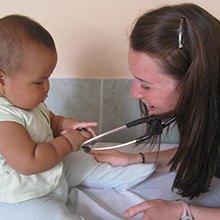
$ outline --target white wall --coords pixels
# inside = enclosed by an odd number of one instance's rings
[[[52,35],[56,43],[59,56],[58,64],[52,76],[55,78],[131,78],[127,63],[127,57],[128,41],[127,37],[132,23],[137,16],[151,8],[155,8],[162,5],[170,3],[185,2],[181,0],[177,1],[172,0],[168,1],[164,0],[0,0],[0,17],[10,14],[18,13],[29,16],[41,23]],[[220,0],[192,0],[191,2],[198,4],[220,19]]]

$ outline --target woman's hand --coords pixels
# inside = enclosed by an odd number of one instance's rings
[[[142,156],[139,154],[135,154],[123,153],[116,150],[104,150],[100,151],[91,151],[90,154],[93,154],[95,158],[98,162],[102,162],[111,164],[113,166],[125,166],[137,163],[141,163],[142,161]]]
[[[152,200],[146,201],[130,208],[124,212],[125,217],[130,218],[131,218],[138,214],[139,213],[143,212],[144,214],[144,216],[140,219],[143,220],[159,220],[163,219],[176,220],[181,218],[182,214],[182,208],[181,204],[177,201],[167,201],[159,199],[154,199],[156,200]]]

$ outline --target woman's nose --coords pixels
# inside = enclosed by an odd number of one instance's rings
[[[138,82],[135,81],[137,80],[134,80],[132,86],[131,90],[130,95],[132,98],[138,99],[142,98],[142,95],[140,85],[139,87]]]

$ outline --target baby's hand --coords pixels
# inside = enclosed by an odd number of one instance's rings
[[[94,127],[98,125],[98,123],[96,122],[84,122],[80,121],[72,120],[72,123],[69,123],[68,128],[62,131],[61,134],[62,135],[66,134],[67,133],[71,130],[79,130],[79,131],[85,128],[86,130],[87,131],[91,133],[93,138],[94,136],[95,138],[96,134],[95,131],[90,127]]]
[[[63,136],[67,138],[70,143],[72,147],[72,151],[78,151],[81,144],[89,139],[93,137],[92,133],[87,131],[81,131],[69,129],[71,130],[67,131],[65,129],[65,134],[62,134]]]

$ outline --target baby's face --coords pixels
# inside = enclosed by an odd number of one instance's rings
[[[56,65],[57,61],[57,53],[54,51],[49,49],[44,46],[38,44],[34,44],[27,48],[25,52],[25,56],[22,63],[22,67],[20,71],[14,75],[10,76],[6,74],[4,77],[5,97],[10,101],[16,106],[23,109],[32,109],[37,106],[46,99],[49,89],[49,78],[53,71]]]

